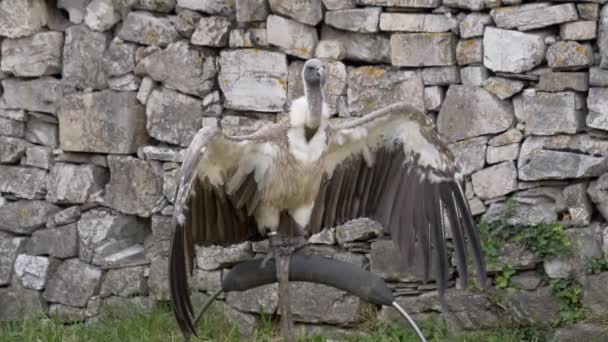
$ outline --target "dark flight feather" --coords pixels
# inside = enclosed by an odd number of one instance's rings
[[[446,222],[452,227],[457,270],[463,287],[468,282],[467,243],[470,247],[480,286],[485,286],[485,267],[472,216],[456,175],[457,169],[454,157],[432,128],[429,120],[421,113],[414,111],[401,114],[396,110],[391,113],[391,109],[383,109],[337,127],[334,131],[347,135],[354,132],[353,128],[365,128],[368,134],[354,134],[347,137],[353,145],[341,142],[344,136],[330,144],[330,150],[335,151],[335,156],[327,156],[333,166],[332,172],[326,174],[323,181],[327,186],[327,192],[316,198],[323,203],[315,203],[312,216],[323,215],[322,228],[360,217],[370,217],[381,223],[410,268],[415,258],[422,265],[423,279],[428,281],[432,267],[439,291],[442,295],[447,287],[449,263],[445,237]],[[415,139],[421,139],[419,145],[405,140],[410,138],[395,128],[400,125],[412,130],[412,124],[420,127]],[[370,165],[363,161],[363,150],[373,156],[374,162]],[[434,164],[426,164],[432,155],[437,155]],[[341,158],[337,163],[333,158]],[[322,215],[316,210],[323,210]],[[406,104],[401,106],[410,109]]]

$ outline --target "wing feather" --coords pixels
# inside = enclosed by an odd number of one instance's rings
[[[403,173],[403,163],[404,157],[403,153],[391,153],[390,163],[391,164],[386,173],[383,183],[382,190],[378,192],[376,203],[378,203],[378,210],[375,217],[380,223],[386,227],[390,227],[393,205],[396,199],[397,193]]]
[[[365,166],[365,176],[364,180],[363,191],[361,199],[361,207],[359,211],[358,216],[363,217],[369,216],[369,207],[368,203],[372,189],[374,173],[375,168],[371,166]]]
[[[327,206],[326,210],[324,214],[324,226],[329,227],[333,227],[336,223],[335,216],[336,218],[336,209],[338,204],[339,192],[340,191],[344,173],[343,168],[338,168],[334,173],[330,185],[330,189],[328,189],[328,195]]]
[[[468,283],[468,275],[466,271],[466,263],[467,259],[466,246],[464,236],[464,230],[457,209],[457,205],[455,201],[455,195],[453,192],[451,187],[441,183],[442,189],[441,193],[443,205],[446,207],[446,215],[452,229],[454,248],[456,254],[457,268],[461,283],[460,286],[463,286]]]
[[[467,241],[470,247],[480,286],[485,286],[485,267],[473,220],[461,186],[456,162],[453,155],[434,130],[427,116],[407,104],[399,103],[337,126],[331,126],[324,183],[327,191],[321,191],[313,210],[311,225],[321,221],[321,228],[334,226],[337,222],[362,217],[370,217],[381,223],[409,265],[417,258],[422,267],[424,280],[429,279],[432,267],[439,291],[442,295],[447,285],[449,265],[445,236],[445,217],[452,226],[457,270],[463,283],[467,283]],[[324,220],[315,220],[315,216],[322,216]]]
[[[367,177],[369,168],[364,158],[362,158],[360,165],[358,169],[358,174],[356,183],[354,189],[354,201],[352,211],[360,214],[364,209],[363,203]]]
[[[395,203],[394,211],[401,209],[401,215],[399,223],[401,227],[414,227],[414,198],[414,182],[418,181],[412,177],[411,168],[406,167],[405,175],[403,176],[404,180],[401,185],[401,200]],[[407,266],[411,268],[414,262],[414,258],[416,238],[412,238],[405,229],[396,229],[393,234],[393,238],[396,242],[398,246],[402,246],[403,250],[407,252],[404,255]]]
[[[479,286],[484,287],[487,285],[487,279],[482,251],[477,232],[475,229],[475,225],[468,203],[465,198],[465,194],[460,184],[455,182],[451,184],[453,189],[454,199],[458,206],[458,211],[460,216],[461,224],[465,228],[463,230],[470,242],[473,255],[473,260],[476,266],[477,274],[477,281]]]
[[[436,275],[438,287],[438,291],[442,294],[447,286],[447,253],[445,243],[444,227],[442,226],[441,209],[441,202],[438,189],[438,184],[429,182],[426,185],[424,200],[425,211],[426,215],[426,223],[432,233],[433,242],[433,246],[436,253],[434,260],[436,265]]]
[[[344,201],[341,205],[341,222],[343,223],[349,220],[350,211],[353,206],[353,198],[356,187],[360,165],[360,161],[361,157],[358,157],[353,160],[352,167],[347,170],[349,175],[348,180],[343,182],[344,194]]]
[[[328,186],[329,182],[325,181],[322,181],[317,198],[314,205],[313,210],[309,224],[309,229],[311,234],[315,234],[320,232],[323,225],[323,216],[325,211],[327,192],[328,194]]]
[[[376,163],[373,169],[373,177],[371,178],[371,182],[370,193],[368,197],[367,206],[367,211],[368,215],[375,215],[376,204],[375,199],[377,195],[380,191],[380,185],[382,181],[382,175],[386,168],[386,164],[387,160],[386,151],[381,149],[377,153],[376,158],[377,156]]]
[[[255,180],[255,164],[252,160],[251,150],[257,150],[260,136],[242,137],[227,137],[215,128],[205,128],[198,132],[184,155],[184,161],[180,169],[174,203],[173,224],[175,228],[169,255],[169,278],[172,307],[179,326],[186,338],[196,334],[193,322],[193,314],[188,283],[188,275],[191,271],[194,258],[194,245],[223,245],[236,243],[251,239],[258,235],[258,229],[251,214],[258,204],[259,198],[258,185]]]
[[[215,227],[219,227],[217,224],[218,217],[220,214],[218,213],[217,202],[218,200],[215,194],[215,191],[211,190],[208,184],[207,187],[203,188],[205,198],[203,202],[205,217],[205,225],[204,229],[206,236],[211,236],[212,232]],[[193,240],[199,240],[203,238],[198,236]]]
[[[342,213],[341,211],[345,197],[346,190],[344,185],[350,182],[349,177],[350,177],[350,173],[348,169],[350,164],[344,164],[340,171],[341,175],[341,181],[338,186],[336,192],[336,204],[335,208],[334,225],[338,225],[343,223],[342,218]]]
[[[417,254],[421,254],[423,269],[423,279],[426,283],[429,279],[430,264],[431,254],[431,231],[429,226],[426,221],[424,209],[424,189],[423,184],[418,178],[414,183],[414,195],[415,201],[412,205],[414,206],[414,227],[405,227],[405,230],[414,229],[414,234],[408,232],[410,239],[416,239],[419,243],[420,248],[420,253],[415,253],[414,258]]]

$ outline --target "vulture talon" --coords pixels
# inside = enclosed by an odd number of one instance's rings
[[[184,337],[195,335],[194,318],[188,284],[188,272],[192,271],[195,245],[232,245],[260,237],[261,228],[270,229],[271,256],[255,262],[256,272],[279,282],[279,299],[283,331],[287,340],[292,340],[288,281],[304,267],[312,267],[294,253],[297,247],[293,242],[295,236],[313,234],[356,218],[367,217],[378,221],[387,232],[401,256],[422,266],[425,276],[434,268],[438,292],[441,299],[447,287],[447,257],[445,239],[446,221],[451,226],[458,274],[466,284],[469,256],[476,269],[479,285],[487,284],[483,256],[454,155],[436,132],[424,112],[406,102],[395,103],[362,116],[336,124],[330,121],[322,90],[325,78],[325,67],[319,59],[311,59],[305,63],[302,72],[305,96],[293,101],[288,120],[270,124],[249,135],[232,136],[215,127],[205,126],[195,136],[185,153],[179,173],[172,220],[174,230],[169,260],[169,284],[173,311]],[[318,263],[323,269],[306,268],[310,274],[322,274],[329,279],[314,278],[325,283],[332,282],[364,296],[375,294],[364,281],[353,281],[355,275],[365,276],[354,271],[345,272],[346,266],[336,269],[327,263]],[[240,182],[230,182],[237,172]],[[382,305],[393,305],[389,289],[390,300]],[[267,263],[274,257],[276,263]]]
[[[267,253],[267,254],[263,259],[260,265],[260,269],[262,269],[266,268],[268,262],[275,257],[275,256],[272,250]]]

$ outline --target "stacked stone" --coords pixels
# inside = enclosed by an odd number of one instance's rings
[[[397,101],[407,101],[429,114],[459,160],[467,178],[467,198],[474,213],[489,221],[500,216],[508,198],[515,202],[510,223],[564,222],[575,249],[572,257],[544,261],[514,245],[506,244],[494,273],[509,264],[519,271],[511,280],[520,291],[509,294],[507,313],[500,313],[481,295],[448,291],[455,314],[475,328],[495,325],[506,317],[519,322],[546,322],[554,317],[555,300],[542,280],[540,269],[552,278],[579,277],[586,287],[585,302],[598,313],[608,310],[608,299],[601,290],[606,274],[584,275],[588,259],[603,256],[607,251],[608,184],[608,9],[604,1],[526,3],[516,0],[263,0],[91,0],[47,2],[43,0],[5,0],[0,3],[0,80],[3,90],[0,105],[0,320],[17,319],[20,313],[43,311],[68,322],[95,320],[103,307],[134,305],[147,309],[157,300],[167,300],[167,254],[171,233],[168,229],[181,154],[199,128],[219,122],[229,134],[249,133],[267,122],[280,120],[294,98],[304,95],[300,74],[305,59],[317,56],[327,62],[328,78],[323,90],[332,114],[358,116]],[[339,258],[383,275],[405,306],[422,318],[433,314],[439,306],[433,283],[422,284],[419,263],[404,270],[390,241],[376,223],[362,219],[313,235],[304,251]],[[351,325],[360,320],[361,300],[329,287],[293,284],[300,294],[294,303],[295,320],[315,329],[331,324]],[[236,246],[198,248],[192,283],[199,293],[217,290],[223,274],[237,262],[266,255],[268,242],[247,242]],[[244,332],[255,328],[258,313],[276,313],[276,288],[269,286],[245,294],[229,293],[217,303],[228,317],[240,321]],[[382,318],[393,319],[392,310],[383,310]]]

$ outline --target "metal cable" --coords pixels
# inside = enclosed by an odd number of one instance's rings
[[[400,306],[397,302],[393,301],[392,305],[409,323],[413,328],[422,342],[427,342],[427,340],[426,339],[417,325],[407,312]]]
[[[207,310],[215,299],[223,292],[223,289],[219,289],[209,297],[196,317],[194,323],[195,328],[203,315]]]

